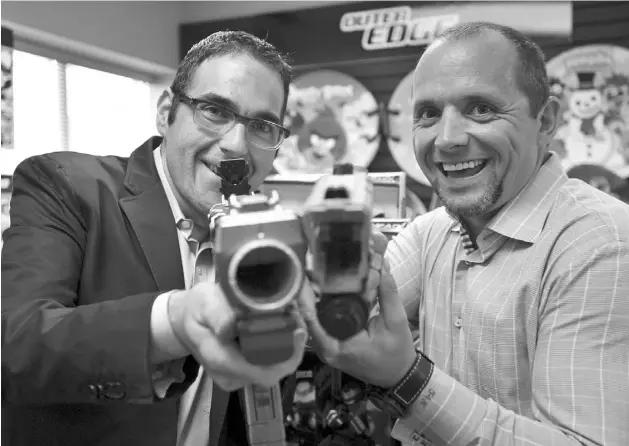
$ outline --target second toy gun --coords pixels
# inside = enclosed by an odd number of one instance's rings
[[[355,172],[351,164],[336,165],[333,174],[322,177],[317,181],[304,207],[302,218],[302,226],[309,245],[312,262],[310,266],[312,274],[312,281],[319,294],[317,306],[318,317],[323,328],[332,336],[341,340],[347,339],[365,328],[368,320],[370,305],[364,296],[369,270],[369,247],[373,201],[373,186],[366,172]]]

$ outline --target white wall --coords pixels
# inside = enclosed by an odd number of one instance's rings
[[[55,1],[51,2],[29,1],[2,1],[1,8],[2,20],[21,25],[74,41],[174,69],[178,62],[178,26],[180,22],[181,5],[177,2],[169,1],[142,2],[134,1],[113,1],[109,2],[89,1]]]

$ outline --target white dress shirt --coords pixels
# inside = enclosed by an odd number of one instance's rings
[[[193,284],[201,281],[214,280],[214,271],[212,262],[211,247],[209,241],[200,241],[195,238],[196,233],[207,231],[195,231],[193,220],[185,219],[168,180],[169,176],[161,157],[161,146],[154,151],[154,158],[158,174],[166,194],[176,224],[186,289],[192,288]],[[212,393],[212,382],[203,372],[200,366],[196,380],[182,396],[179,409],[177,446],[196,446],[207,445],[209,441],[209,428]],[[153,378],[154,388],[157,396],[163,399],[169,386],[173,383],[183,381],[182,365],[188,352],[177,340],[171,328],[168,313],[168,298],[171,292],[167,292],[157,297],[152,308],[151,317],[151,330],[154,347],[162,351],[181,358],[158,366]]]

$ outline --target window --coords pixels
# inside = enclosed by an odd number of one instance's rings
[[[0,164],[2,168],[2,174],[11,175],[17,164],[26,158],[35,155],[55,151],[64,150],[61,138],[61,124],[58,75],[58,65],[56,61],[27,53],[13,51],[13,119],[14,131],[13,148],[2,150],[2,158]]]
[[[150,136],[156,134],[154,106],[151,102],[151,89],[149,83],[109,73],[75,65],[66,65],[66,82],[68,129],[68,146],[69,150],[100,155],[107,154],[127,156]]]
[[[63,150],[68,150],[99,155],[110,155],[127,156],[150,136],[156,134],[155,121],[155,93],[150,83],[78,65],[61,63],[54,59],[14,50],[13,57],[14,135],[14,145],[12,149],[3,149],[0,158],[1,173],[11,175],[17,164],[29,156]]]

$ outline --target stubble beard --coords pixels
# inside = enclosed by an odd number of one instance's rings
[[[443,205],[451,214],[463,217],[476,217],[484,215],[490,211],[492,207],[499,199],[503,191],[503,181],[498,179],[496,173],[492,171],[492,175],[488,183],[485,187],[481,196],[473,201],[470,201],[465,198],[454,198],[444,195],[438,184],[435,189],[437,195]]]

